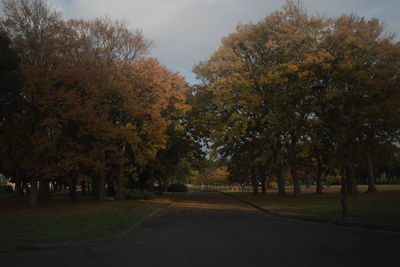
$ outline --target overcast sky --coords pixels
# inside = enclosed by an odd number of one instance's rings
[[[234,31],[236,26],[239,22],[246,23],[259,21],[275,10],[280,9],[286,0],[47,0],[64,13],[64,18],[83,18],[88,19],[107,15],[112,18],[123,18],[127,20],[132,28],[139,28],[143,30],[144,36],[155,43],[150,55],[157,58],[161,63],[173,71],[178,71],[191,83],[195,83],[195,77],[191,72],[192,66],[202,60],[206,60],[219,46],[221,38]],[[400,0],[302,0],[303,6],[310,13],[331,16],[335,16],[345,13],[353,13],[367,18],[376,17],[385,22],[391,31],[400,34]]]

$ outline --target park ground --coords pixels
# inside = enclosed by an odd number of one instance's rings
[[[340,186],[336,186],[324,187],[324,193],[320,195],[315,195],[315,187],[302,187],[302,194],[296,197],[292,196],[292,187],[286,187],[287,197],[279,197],[276,189],[267,190],[267,194],[254,195],[247,192],[235,192],[227,190],[227,192],[265,209],[284,214],[306,216],[350,222],[369,224],[393,226],[400,228],[400,185],[376,185],[378,192],[372,193],[366,193],[367,186],[359,185],[359,194],[347,196],[348,215],[347,219],[342,217],[342,209],[339,196]]]
[[[265,213],[229,196],[214,192],[191,191],[188,193],[175,196],[173,203],[153,217],[136,230],[120,239],[67,247],[48,249],[9,250],[1,252],[2,266],[154,266],[309,266],[353,266],[394,266],[398,260],[398,247],[399,233],[347,227],[325,224],[318,224],[300,221],[283,219]]]
[[[21,202],[17,202],[13,199],[6,199],[0,200],[0,246],[31,245],[77,241],[106,238],[122,233],[156,210],[161,208],[171,202],[170,196],[156,198],[158,199],[144,200],[134,200],[118,201],[108,200],[101,203],[95,202],[88,196],[80,196],[78,202],[71,202],[68,196],[64,194],[53,195],[50,201],[40,202],[37,207],[29,207],[28,200]]]
[[[78,203],[71,202],[67,195],[53,195],[51,201],[41,202],[36,208],[29,207],[27,200],[19,203],[12,199],[0,199],[0,247],[19,246],[26,246],[79,241],[108,238],[119,235],[132,228],[136,224],[154,212],[166,206],[181,195],[177,194],[165,194],[155,199],[145,200],[108,201],[101,203],[93,202],[89,196],[80,196]],[[286,188],[288,195],[284,197],[278,197],[276,189],[268,190],[267,194],[253,195],[249,192],[240,192],[226,191],[230,194],[263,208],[283,214],[296,215],[308,217],[315,217],[340,221],[387,226],[400,229],[400,185],[377,185],[379,192],[370,194],[365,194],[366,186],[359,186],[360,194],[348,197],[348,218],[341,218],[341,207],[339,199],[339,186],[324,187],[324,195],[315,195],[315,188],[302,188],[302,195],[293,198],[290,186]],[[217,203],[213,202],[211,206],[203,198],[202,207],[211,207],[214,211]],[[229,207],[222,202],[220,210]],[[252,209],[249,205],[245,205],[240,208]]]

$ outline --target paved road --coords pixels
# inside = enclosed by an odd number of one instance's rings
[[[140,229],[130,234],[122,240],[81,247],[59,249],[6,252],[0,253],[0,266],[170,266],[308,266],[353,266],[400,266],[400,234],[320,224],[279,219],[263,213],[236,200],[218,193],[191,192],[180,197],[168,208],[153,218]]]

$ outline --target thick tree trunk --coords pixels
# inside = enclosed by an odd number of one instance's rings
[[[352,194],[350,195],[355,195],[359,193],[358,190],[357,181],[355,175],[354,166],[353,164],[349,164],[346,168],[347,176],[347,193]]]
[[[98,201],[99,197],[99,177],[97,177],[92,180],[92,196],[93,200]]]
[[[116,191],[115,198],[117,200],[123,200],[122,185],[122,177],[118,176],[115,182],[115,187]]]
[[[114,196],[116,195],[116,191],[114,186],[114,182],[113,182],[110,177],[110,181],[109,179],[106,183],[107,187],[106,188],[106,195],[109,196]]]
[[[38,199],[41,201],[46,201],[50,199],[50,193],[49,180],[47,179],[41,179],[39,180],[39,184]]]
[[[278,195],[281,196],[286,196],[285,186],[285,182],[283,176],[283,170],[281,165],[279,165],[277,169],[277,174],[276,172],[278,187]]]
[[[167,191],[168,179],[165,177],[162,179],[163,181],[162,191],[165,191],[163,192]]]
[[[35,206],[37,205],[38,197],[38,189],[37,178],[31,178],[31,184],[30,201],[30,206],[34,207]]]
[[[76,191],[77,185],[77,178],[75,175],[72,179],[72,180],[69,187],[69,196],[70,196],[72,201],[75,202],[77,202],[77,195],[76,193],[77,189]]]
[[[295,140],[296,139],[292,138],[292,143],[291,145],[287,145],[288,158],[289,168],[290,166],[290,171],[292,178],[293,186],[293,190],[294,196],[297,196],[301,194],[300,183],[298,175],[297,168],[296,156],[294,151],[294,147],[296,144]]]
[[[301,193],[300,184],[297,171],[297,167],[295,163],[294,155],[289,155],[289,159],[290,169],[291,174],[293,183],[293,190],[294,196],[299,196]]]
[[[320,156],[319,156],[315,159],[317,159],[317,169],[316,186],[316,194],[322,194],[322,178],[321,180],[322,172],[322,162]]]
[[[278,135],[276,146],[274,150],[274,159],[276,166],[276,170],[275,168],[278,186],[278,195],[281,196],[286,196],[285,185],[284,179],[283,176],[283,169],[281,160],[280,156],[281,150],[281,143]]]
[[[80,185],[82,189],[82,195],[86,196],[85,195],[87,194],[86,187],[86,181],[83,181],[83,183],[82,181]]]
[[[346,187],[346,182],[344,166],[342,166],[341,169],[341,184],[340,197],[342,208],[342,217],[347,217],[347,204]]]
[[[16,199],[17,201],[21,201],[23,197],[23,189],[22,185],[21,180],[17,178],[16,181],[15,189],[16,191]]]
[[[258,187],[256,175],[255,170],[254,168],[251,168],[250,173],[250,177],[253,189],[253,195],[257,195],[258,193]]]
[[[163,192],[162,188],[163,189],[162,183],[162,179],[163,178],[159,177],[158,182],[159,183],[158,190],[158,191],[161,196]]]
[[[97,199],[98,202],[102,202],[105,201],[105,176],[106,175],[102,174],[100,176],[99,174],[98,180],[97,191],[98,189],[97,196],[98,196]]]
[[[17,166],[16,171],[16,183],[15,187],[16,191],[16,199],[17,201],[21,201],[23,197],[23,184],[21,180],[20,170]]]
[[[267,178],[266,171],[262,169],[261,172],[261,182],[262,190],[262,194],[266,194],[267,192],[266,188],[267,190],[266,182]]]
[[[377,192],[377,190],[375,186],[375,182],[373,166],[370,148],[370,146],[371,145],[367,144],[366,152],[368,171],[368,188],[367,193],[376,192]]]

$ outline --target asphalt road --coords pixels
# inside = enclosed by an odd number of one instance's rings
[[[0,253],[0,266],[127,266],[294,266],[333,266],[337,267],[346,266],[400,266],[400,234],[395,233],[305,222],[275,218],[227,196],[217,193],[191,192],[180,197],[169,207],[146,223],[139,229],[120,240],[99,243],[72,248],[4,252]]]

